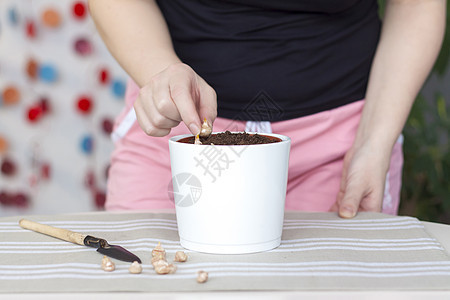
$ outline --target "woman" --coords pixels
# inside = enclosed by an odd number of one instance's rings
[[[430,71],[441,45],[445,22],[446,0],[387,0],[382,27],[378,17],[376,0],[318,1],[229,1],[173,0],[169,1],[135,0],[89,0],[90,11],[99,31],[109,50],[131,77],[126,96],[127,107],[115,123],[119,138],[112,158],[106,207],[112,209],[161,208],[174,207],[167,194],[170,175],[167,140],[169,136],[185,133],[198,134],[203,117],[213,124],[215,132],[226,129],[274,132],[290,136],[292,140],[286,208],[315,211],[338,210],[340,217],[351,218],[359,211],[381,211],[393,214],[397,213],[401,180],[402,157],[401,150],[401,132],[415,98]],[[139,124],[133,124],[133,105]]]

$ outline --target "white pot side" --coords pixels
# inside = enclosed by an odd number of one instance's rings
[[[289,154],[291,141],[289,137],[276,134],[262,134],[267,136],[281,139],[280,142],[252,145],[197,145],[177,142],[181,139],[191,135],[181,135],[170,138],[169,144],[173,186],[172,194],[175,202],[177,222],[181,245],[187,249],[200,252],[219,254],[239,254],[266,251],[280,246],[283,223],[288,171]]]

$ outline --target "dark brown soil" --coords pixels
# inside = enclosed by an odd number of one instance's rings
[[[219,145],[244,145],[265,144],[277,142],[281,142],[281,139],[274,137],[267,136],[259,134],[249,134],[245,132],[241,133],[232,133],[229,131],[221,133],[213,134],[206,139],[200,137],[200,141],[205,145],[212,145],[210,144]],[[189,137],[178,140],[178,142],[194,144],[195,137]]]

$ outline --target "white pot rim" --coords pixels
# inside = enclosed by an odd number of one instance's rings
[[[260,144],[238,145],[212,145],[215,146],[231,146],[235,147],[262,146],[268,146],[272,145],[288,143],[291,141],[290,137],[284,135],[273,133],[269,133],[249,132],[245,132],[246,133],[251,134],[255,134],[273,137],[280,138],[281,140],[280,142],[272,143]],[[169,143],[177,143],[181,139],[188,137],[193,137],[193,135],[191,134],[182,134],[184,135],[180,135],[174,136],[169,139]],[[231,133],[245,133],[243,132],[245,131],[231,131]],[[182,144],[193,146],[197,146],[197,145],[185,143],[179,143]],[[213,134],[223,133],[226,131],[222,131],[220,132],[213,132]],[[211,145],[200,145],[203,146],[213,146]]]

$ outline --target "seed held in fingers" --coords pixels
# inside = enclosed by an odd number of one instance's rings
[[[207,138],[211,135],[212,131],[212,127],[210,123],[208,122],[206,118],[204,118],[204,121],[201,127],[200,134],[199,132],[200,137],[205,138]]]
[[[197,145],[201,145],[202,143],[200,140],[198,133],[195,137],[195,139],[194,144]]]

